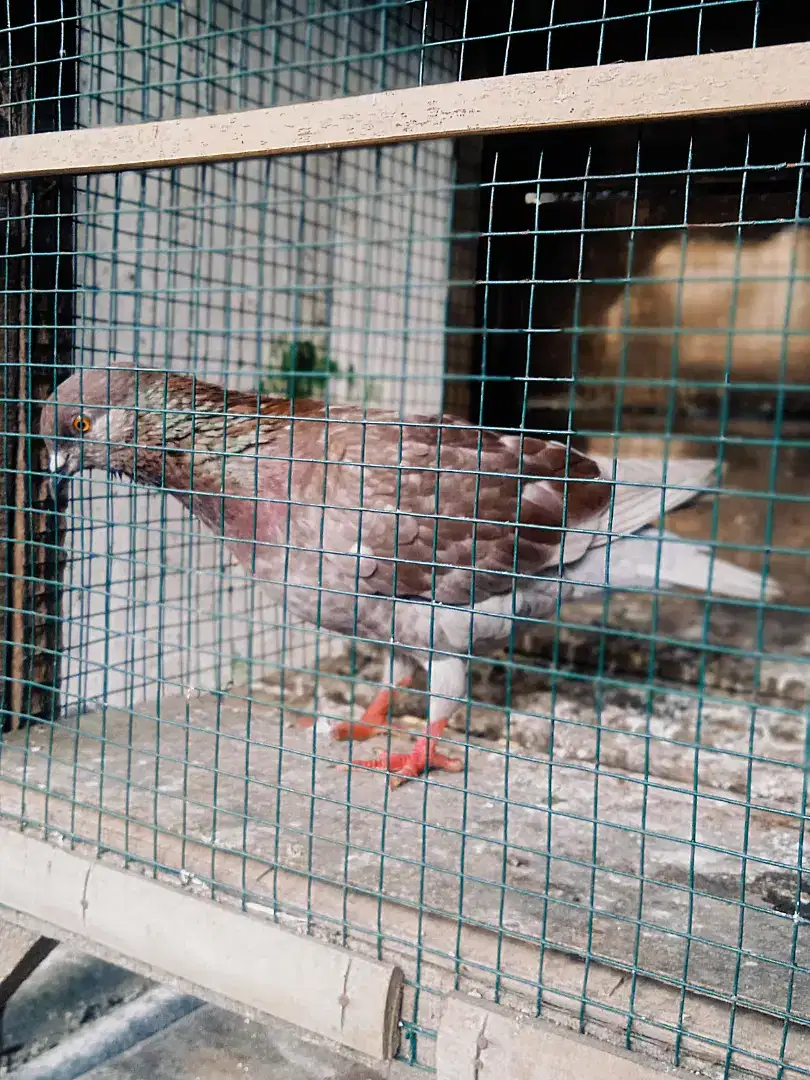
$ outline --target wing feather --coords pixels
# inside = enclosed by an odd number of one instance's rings
[[[372,413],[374,422],[363,427],[362,414],[346,415],[348,408],[325,424],[321,439],[328,442],[326,474],[313,475],[311,485],[325,492],[325,546],[333,553],[324,559],[337,576],[356,576],[341,553],[362,553],[364,590],[386,595],[433,598],[443,603],[465,605],[474,595],[476,602],[512,589],[514,572],[533,576],[558,563],[564,527],[580,527],[600,517],[609,499],[610,487],[600,481],[600,469],[590,458],[553,441],[500,435],[444,417],[418,417],[402,425],[392,413]],[[296,433],[296,458],[304,446]]]

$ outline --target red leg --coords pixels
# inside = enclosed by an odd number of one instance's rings
[[[437,749],[436,738],[444,732],[449,718],[445,718],[429,724],[427,736],[420,736],[410,753],[393,753],[381,752],[377,758],[372,760],[353,760],[351,764],[373,769],[386,770],[392,773],[390,784],[391,788],[396,788],[409,779],[420,775],[432,769],[440,769],[451,772],[462,771],[464,764],[462,759],[440,753]]]
[[[293,724],[298,727],[305,728],[312,727],[316,722],[314,715],[297,712],[294,717]]]
[[[379,734],[381,730],[389,726],[388,714],[390,697],[392,692],[390,688],[383,688],[365,711],[359,721],[341,721],[331,726],[331,738],[336,741],[364,741]],[[396,688],[403,688],[409,686],[412,682],[412,676],[407,676],[396,683]]]

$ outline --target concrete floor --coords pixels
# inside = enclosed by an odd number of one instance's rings
[[[210,1005],[206,1005],[112,1061],[85,1074],[85,1080],[238,1080],[384,1080],[385,1074],[354,1063],[326,1046],[307,1040],[282,1025],[264,1026]]]
[[[84,1077],[94,1080],[334,1080],[395,1080],[411,1072],[402,1064],[367,1067],[358,1058],[271,1017],[261,1023],[192,998],[65,945],[58,946],[11,997],[0,1019],[0,1076],[20,1076],[22,1080],[51,1080]]]

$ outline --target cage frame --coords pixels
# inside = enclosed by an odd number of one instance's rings
[[[187,119],[15,136],[0,141],[0,181],[219,162],[286,154],[366,147],[420,140],[747,113],[806,106],[810,101],[810,42],[669,59],[511,75]],[[299,935],[233,907],[201,901],[175,880],[173,884],[113,869],[79,853],[58,848],[58,838],[36,836],[21,826],[0,825],[0,912],[12,922],[36,929],[44,939],[74,940],[89,950],[252,1015],[281,1017],[375,1059],[390,1061],[396,1052],[402,972],[395,964],[377,962],[347,950],[336,981],[335,947]],[[560,1054],[566,1055],[565,1076],[603,1070],[618,1080],[652,1080],[661,1070],[638,1052],[630,1054],[593,1038],[572,1036],[544,1021],[515,1016],[507,1008],[448,993],[438,1031],[437,1077],[441,1080],[474,1080],[486,1058],[486,1068],[508,1070],[519,1062],[536,1075],[559,1075]],[[297,1001],[286,1001],[291,978],[304,966],[306,985]],[[192,934],[197,966],[184,962],[180,931]],[[713,1027],[720,1030],[731,1007],[716,1001]],[[235,943],[224,957],[218,948],[223,934]],[[269,961],[257,984],[256,956]],[[364,991],[353,998],[348,978]],[[392,1063],[388,1076],[406,1075]],[[761,1013],[760,1023],[782,1023]],[[153,913],[145,933],[142,915]],[[287,958],[277,965],[269,963],[276,954]]]
[[[214,115],[16,136],[0,140],[0,180],[209,164],[278,155],[354,149],[415,141],[690,118],[727,116],[808,105],[810,98],[805,72],[810,66],[810,43],[795,43],[726,52],[499,76]]]

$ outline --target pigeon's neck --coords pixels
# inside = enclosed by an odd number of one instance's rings
[[[244,540],[249,537],[276,543],[286,534],[290,484],[290,435],[289,402],[285,413],[275,401],[263,403],[264,419],[257,425],[255,395],[233,395],[225,422],[222,398],[205,400],[205,407],[191,413],[177,411],[170,417],[162,416],[138,433],[139,451],[129,470],[135,481],[167,492],[179,501],[214,534],[229,540]]]
[[[257,465],[255,456],[241,460],[227,459],[223,470],[223,456],[195,456],[192,469],[190,454],[168,452],[162,467],[162,475],[143,477],[147,483],[167,491],[185,506],[205,526],[215,534],[229,540],[253,539],[265,542],[277,542],[286,533],[286,522],[289,506],[287,463],[282,462],[272,465],[262,462]],[[238,558],[247,553],[241,550],[236,553]]]

